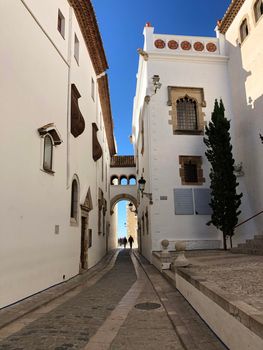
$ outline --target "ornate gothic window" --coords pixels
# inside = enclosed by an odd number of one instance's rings
[[[255,21],[257,22],[259,19],[263,14],[263,0],[257,0],[254,5],[254,9]]]
[[[243,42],[248,35],[249,33],[247,19],[244,19],[240,27],[240,35],[241,43]]]
[[[53,141],[50,135],[48,134],[47,133],[44,137],[44,145],[43,164],[43,169],[49,172],[52,172],[53,154]]]
[[[204,115],[203,108],[207,106],[204,97],[204,92],[202,88],[178,87],[168,86],[168,100],[167,105],[172,106],[172,110],[169,113],[172,118],[169,122],[173,127],[173,134],[191,134],[195,135],[197,134],[202,135],[204,132]]]
[[[186,97],[177,100],[177,124],[178,130],[197,130],[197,110],[196,101],[186,96]]]

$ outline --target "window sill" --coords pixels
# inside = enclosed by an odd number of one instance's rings
[[[177,129],[173,131],[173,134],[176,135],[204,135],[204,131],[202,130],[187,130]]]
[[[203,184],[203,182],[182,182],[182,185],[191,186],[202,186]]]
[[[74,226],[77,227],[78,225],[78,221],[74,218],[70,218],[70,226]]]
[[[55,171],[47,169],[44,169],[44,168],[40,170],[50,175],[54,175],[55,173]]]
[[[78,66],[79,66],[79,60],[74,54],[74,58]]]

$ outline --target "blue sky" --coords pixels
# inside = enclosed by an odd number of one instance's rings
[[[136,77],[138,62],[137,48],[143,47],[143,29],[146,22],[151,22],[155,29],[155,33],[166,34],[208,36],[215,36],[214,30],[217,20],[221,18],[225,12],[231,0],[128,0],[92,0],[103,41],[109,66],[110,91],[113,116],[118,149],[118,154],[133,154],[133,150],[128,138],[131,133],[132,106],[135,93]]]
[[[137,48],[143,47],[143,29],[146,22],[150,22],[155,29],[155,33],[166,34],[185,35],[208,36],[215,36],[214,30],[217,20],[223,16],[231,0],[118,0],[92,0],[103,41],[109,66],[109,76],[112,111],[114,122],[114,131],[117,142],[118,154],[133,154],[132,146],[129,142],[129,136],[131,132],[132,108],[135,91],[138,62]],[[118,230],[120,235],[126,235],[126,228],[124,224],[126,220],[125,202],[123,201],[118,204],[119,216],[119,226]]]

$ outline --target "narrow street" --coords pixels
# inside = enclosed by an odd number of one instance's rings
[[[140,265],[135,256],[127,249],[115,253],[108,264],[86,281],[62,296],[14,321],[0,330],[0,350],[35,350],[102,349],[224,349],[223,346],[177,291],[166,282],[156,269],[145,261]]]

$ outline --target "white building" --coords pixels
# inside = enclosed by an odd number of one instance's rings
[[[234,155],[237,163],[242,163],[242,171],[245,175],[238,178],[240,185],[240,189],[243,193],[242,204],[241,208],[242,212],[239,221],[242,222],[254,216],[253,218],[237,228],[235,238],[237,242],[244,242],[246,238],[251,238],[253,235],[262,233],[263,221],[263,187],[262,183],[263,175],[263,146],[260,139],[259,134],[263,134],[263,118],[262,114],[263,106],[263,31],[263,0],[233,0],[220,24],[220,32],[225,36],[229,61],[228,68],[229,80],[231,88],[231,95],[233,116],[232,117],[232,137],[234,148]]]
[[[81,269],[89,268],[98,262],[110,247],[108,241],[110,220],[108,179],[110,159],[115,153],[115,148],[107,76],[105,72],[108,67],[94,12],[90,0],[1,0],[0,5],[0,66],[1,111],[3,132],[0,151],[1,157],[1,205],[0,284],[0,307],[3,307],[77,275]]]
[[[260,183],[263,174],[262,157],[263,147],[260,142],[259,133],[263,131],[262,118],[259,111],[262,110],[262,56],[263,52],[262,33],[262,1],[234,1],[216,32],[216,38],[157,34],[148,22],[144,29],[144,48],[139,50],[139,62],[136,93],[134,101],[133,122],[132,129],[138,177],[142,176],[146,181],[145,192],[150,193],[140,198],[138,213],[139,239],[141,252],[151,261],[152,251],[157,251],[161,249],[160,241],[167,238],[170,242],[169,249],[174,249],[175,240],[183,240],[187,242],[187,249],[214,248],[222,247],[222,234],[213,227],[206,225],[210,218],[211,209],[208,204],[210,199],[209,164],[205,156],[204,133],[204,126],[210,119],[215,100],[222,98],[226,111],[226,117],[231,120],[235,160],[243,163],[245,176],[241,178],[239,191],[244,192],[241,221],[262,210],[262,195],[263,187]],[[254,227],[254,232],[244,228],[237,229],[234,243],[239,242],[249,237],[262,227],[262,217],[257,219],[250,226]],[[248,30],[249,34],[240,45],[240,31],[244,35]],[[255,5],[259,13],[259,19],[255,22]],[[245,17],[248,29],[241,27]]]

